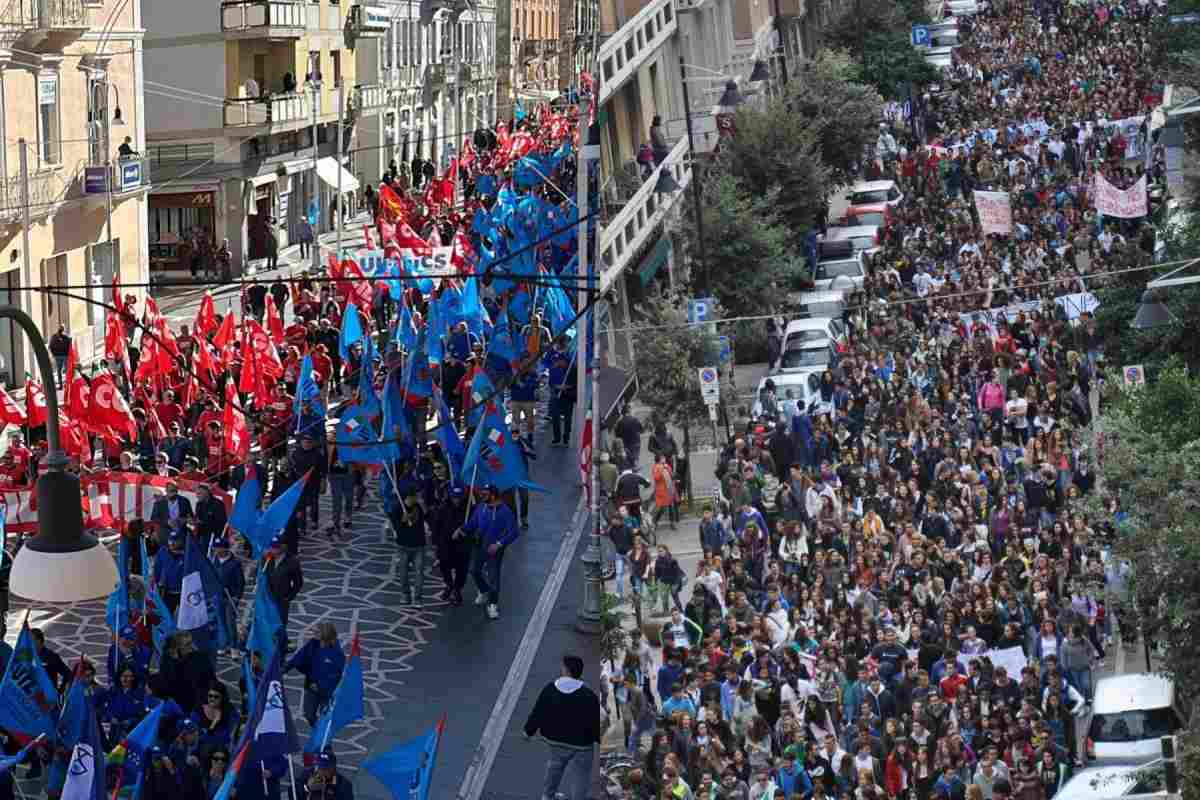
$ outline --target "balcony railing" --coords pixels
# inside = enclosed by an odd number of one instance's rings
[[[109,165],[84,165],[79,172],[79,192],[87,196],[107,196],[109,189],[108,179],[111,179],[111,193],[118,196],[150,187],[150,159],[140,156],[121,158]]]
[[[657,226],[663,222],[668,211],[683,195],[691,179],[692,169],[688,153],[687,138],[678,141],[660,165],[645,181],[634,195],[600,232],[601,267],[600,292],[606,291],[631,263]],[[680,188],[679,192],[669,195],[659,195],[654,190],[661,170],[668,170]]]
[[[45,216],[53,211],[55,205],[66,198],[67,188],[58,172],[51,171],[28,174],[28,200],[31,219],[37,219]],[[0,201],[0,220],[8,223],[21,221],[24,212],[23,205],[24,200],[21,175],[10,175],[0,187],[4,194]]]
[[[268,98],[244,98],[226,99],[224,105],[224,127],[280,126],[298,122],[303,123],[309,121],[309,96],[304,93],[277,94]]]
[[[0,46],[8,48],[19,46],[26,49],[59,50],[77,40],[89,28],[88,9],[83,0],[5,0],[0,10]]]
[[[305,4],[283,0],[235,0],[221,4],[221,20],[222,30],[228,32],[247,32],[274,38],[299,38],[305,33],[306,19]]]
[[[389,106],[388,87],[381,84],[358,85],[354,89],[352,104],[355,110],[362,112],[375,110]]]
[[[674,0],[652,0],[601,45],[599,53],[600,68],[602,76],[599,101],[602,106],[609,97],[635,75],[640,66],[656,52],[674,33],[677,27]]]

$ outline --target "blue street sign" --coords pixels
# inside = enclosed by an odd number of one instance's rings
[[[123,191],[139,187],[142,183],[142,162],[139,160],[128,161],[120,162],[120,189]]]
[[[729,363],[732,358],[732,347],[730,337],[726,336],[718,336],[719,348],[719,363],[724,364]]]
[[[689,300],[688,306],[688,322],[692,324],[707,322],[711,316],[715,303],[715,298],[697,298]]]
[[[915,47],[927,47],[931,46],[931,35],[928,27],[923,25],[913,25],[911,32],[911,44]]]
[[[108,186],[108,168],[104,166],[85,166],[84,171],[84,188],[85,194],[101,194],[107,192]]]

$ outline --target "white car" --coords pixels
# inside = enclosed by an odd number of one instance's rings
[[[892,206],[896,206],[900,204],[904,196],[895,182],[891,180],[876,180],[874,181],[859,181],[852,186],[848,194],[847,204],[850,209],[856,206],[870,205],[882,203]]]
[[[1098,767],[1085,769],[1072,776],[1054,796],[1054,800],[1114,800],[1132,795],[1166,796],[1166,792],[1161,783],[1155,786],[1153,780],[1146,780],[1152,770],[1147,770],[1145,765],[1139,766],[1128,765],[1124,766]]]
[[[932,66],[942,71],[950,69],[952,65],[952,56],[948,55],[931,56],[927,56],[925,60]]]
[[[947,4],[951,12],[954,17],[971,16],[978,13],[978,4],[977,0],[950,0]]]
[[[789,347],[785,346],[782,351],[778,362],[772,374],[800,373],[815,371],[819,373],[831,367],[837,356],[835,343],[828,339],[794,340]]]
[[[856,249],[853,243],[847,240],[822,241],[818,248],[819,256],[812,278],[813,290],[827,291],[833,288],[834,279],[840,277],[848,278],[852,282],[854,290],[861,289],[865,280],[867,251]]]
[[[782,347],[783,351],[813,342],[819,342],[827,340],[837,343],[843,342],[845,338],[845,324],[839,319],[834,319],[827,317],[807,317],[789,322],[786,327]]]
[[[1171,680],[1163,675],[1142,673],[1104,677],[1096,682],[1086,745],[1089,760],[1101,765],[1139,764],[1162,757],[1161,742],[1163,737],[1174,735],[1185,727],[1186,712]]]
[[[761,379],[756,389],[755,400],[751,410],[752,416],[756,419],[763,416],[762,399],[768,379],[774,384],[776,392],[776,401],[781,410],[781,417],[785,417],[783,410],[786,403],[790,400],[795,402],[799,410],[817,414],[831,413],[832,405],[822,400],[819,388],[820,372],[804,372],[800,373],[774,375]],[[790,423],[789,419],[783,418],[783,422]],[[787,397],[789,390],[793,397]]]
[[[849,241],[855,250],[871,252],[878,250],[881,244],[881,227],[874,225],[859,225],[855,226],[832,227],[827,230],[825,241]]]

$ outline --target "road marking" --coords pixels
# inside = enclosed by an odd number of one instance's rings
[[[581,496],[568,533],[565,537],[517,650],[510,668],[482,734],[480,742],[469,763],[461,786],[456,796],[457,800],[480,800],[482,793],[527,679],[535,656],[587,522],[588,518],[585,496]]]

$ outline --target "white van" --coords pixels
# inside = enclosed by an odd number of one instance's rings
[[[1089,760],[1099,764],[1141,764],[1161,757],[1161,737],[1173,735],[1183,728],[1186,717],[1180,710],[1173,682],[1164,676],[1144,673],[1105,677],[1096,683],[1091,720],[1086,744]]]

